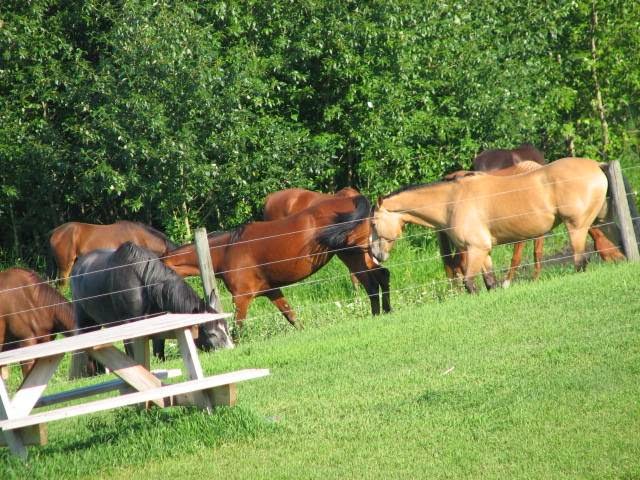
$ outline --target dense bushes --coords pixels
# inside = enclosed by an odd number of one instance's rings
[[[637,158],[639,141],[637,119],[640,94],[640,3],[624,1],[573,1],[544,7],[531,2],[503,0],[442,2],[428,1],[329,1],[325,0],[218,2],[4,0],[0,6],[0,245],[5,262],[44,253],[47,231],[66,220],[106,223],[118,218],[137,219],[167,230],[178,241],[187,235],[189,226],[204,225],[210,229],[227,228],[257,216],[266,193],[293,185],[330,191],[350,183],[373,197],[405,183],[432,180],[456,166],[466,166],[478,151],[488,147],[509,147],[527,140],[543,148],[550,159],[570,153],[596,157]]]

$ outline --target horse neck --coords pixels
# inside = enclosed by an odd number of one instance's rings
[[[75,328],[74,314],[72,305],[61,295],[54,289],[47,285],[39,285],[38,292],[38,302],[42,305],[49,305],[52,312],[53,326],[53,332],[62,333],[66,336],[71,335]]]
[[[456,182],[440,182],[422,187],[406,190],[386,198],[380,203],[379,207],[383,207],[390,212],[400,214],[403,222],[413,223],[427,227],[434,228],[446,225],[450,204],[451,204]]]

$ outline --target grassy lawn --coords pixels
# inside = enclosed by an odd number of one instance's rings
[[[299,309],[307,329],[295,333],[267,302],[256,304],[243,343],[234,350],[201,355],[208,374],[250,367],[270,367],[272,376],[239,385],[239,406],[207,416],[194,410],[138,411],[123,410],[53,423],[49,427],[49,445],[32,449],[26,466],[0,452],[0,477],[5,478],[333,478],[640,478],[640,301],[640,265],[591,265],[587,274],[570,274],[565,266],[546,269],[542,282],[520,281],[509,289],[474,296],[453,292],[439,276],[427,281],[429,269],[442,268],[425,262],[421,284],[394,270],[394,314],[371,319],[362,293],[352,294],[347,275],[320,288],[292,289],[290,302]],[[413,247],[408,243],[392,260],[411,256]],[[179,359],[172,359],[167,367],[179,367]]]

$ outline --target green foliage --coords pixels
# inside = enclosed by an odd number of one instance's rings
[[[352,184],[373,197],[408,183],[434,180],[453,168],[466,167],[480,150],[530,142],[540,146],[551,159],[566,155],[571,140],[578,155],[619,157],[627,164],[638,159],[640,140],[638,132],[640,5],[622,0],[539,5],[521,1],[370,1],[180,2],[147,0],[66,2],[49,0],[13,1],[0,3],[0,249],[15,257],[43,254],[48,230],[65,221],[80,220],[101,224],[124,218],[152,223],[181,241],[187,234],[187,225],[226,229],[259,216],[264,197],[275,190],[296,186],[328,191]],[[609,144],[605,149],[595,99],[594,68],[597,73],[609,128]],[[590,27],[594,8],[599,17],[597,29]],[[597,58],[592,59],[591,40],[596,40]]]

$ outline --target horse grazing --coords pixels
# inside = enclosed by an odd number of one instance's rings
[[[518,148],[509,150],[505,149],[486,150],[473,159],[474,170],[500,176],[509,175],[516,175],[537,169],[547,163],[542,152],[529,144],[523,144]],[[463,268],[465,256],[464,252],[455,253],[449,239],[444,232],[438,232],[438,240],[447,278],[453,279],[457,276],[464,277]],[[593,240],[595,249],[604,261],[615,261],[624,259],[624,255],[620,251],[605,235],[601,228],[591,227],[589,233]],[[510,266],[503,284],[504,287],[508,287],[514,278],[521,262],[525,242],[515,242],[513,248],[513,254]],[[544,237],[539,237],[534,240],[534,265],[533,280],[537,279],[540,275],[544,241]],[[443,177],[448,180],[453,180],[462,176],[473,175],[474,172],[460,171]]]
[[[49,242],[50,251],[55,260],[58,270],[58,276],[62,284],[66,284],[72,268],[77,258],[97,249],[114,249],[129,241],[161,256],[176,247],[165,234],[143,223],[127,221],[118,221],[109,225],[98,225],[76,222],[69,222],[59,226],[52,231]],[[51,263],[50,278],[54,278],[53,263]]]
[[[349,198],[361,195],[355,188],[346,187],[333,194],[326,194],[299,188],[286,189],[271,194],[267,196],[263,210],[263,219],[266,221],[282,219],[326,200],[334,198]],[[350,272],[357,272],[364,259],[369,272],[363,272],[359,275],[372,275],[372,280],[378,287],[382,293],[383,311],[387,312],[391,311],[390,302],[390,271],[378,264],[368,251],[362,252],[342,251],[336,252],[336,256],[346,265]],[[354,286],[358,284],[358,274],[351,273],[351,279]]]
[[[45,282],[33,271],[21,268],[12,268],[0,273],[0,351],[42,343],[52,340],[57,333],[72,335],[74,328],[73,308],[70,303],[56,290]],[[22,364],[22,370],[25,377],[33,366],[34,361]]]
[[[212,306],[204,302],[188,284],[172,270],[164,265],[155,254],[130,242],[126,242],[115,250],[109,249],[99,249],[79,258],[73,268],[71,282],[76,328],[79,333],[98,329],[103,325],[109,325],[125,323],[162,313],[194,313],[215,312]],[[226,320],[220,319],[200,325],[196,345],[203,350],[219,348],[233,348],[233,344],[229,336]],[[154,353],[164,359],[164,342],[154,340]]]
[[[379,199],[373,215],[372,254],[380,261],[386,260],[395,241],[400,235],[405,222],[414,223],[431,228],[444,229],[457,248],[466,251],[467,255],[463,282],[469,292],[476,292],[475,275],[482,271],[487,288],[493,288],[496,283],[493,273],[490,252],[494,245],[539,237],[561,223],[565,224],[569,233],[576,270],[584,270],[587,258],[584,253],[587,233],[595,219],[604,220],[608,210],[606,198],[608,179],[604,171],[607,166],[585,158],[564,158],[538,169],[521,175],[497,176],[479,173],[459,178],[455,181],[443,181],[430,184],[406,187]]]
[[[256,296],[266,296],[282,313],[291,324],[297,327],[301,326],[280,288],[304,279],[326,265],[337,250],[350,251],[359,262],[351,265],[370,297],[372,314],[379,313],[379,303],[373,299],[378,293],[377,286],[367,274],[371,268],[366,264],[364,254],[368,250],[370,203],[365,197],[359,195],[354,197],[330,198],[297,213],[278,220],[249,223],[235,230],[210,236],[208,240],[215,275],[221,278],[233,297],[236,323],[241,328],[250,303]],[[183,276],[192,276],[200,274],[194,244],[187,244],[171,252],[162,261]]]

